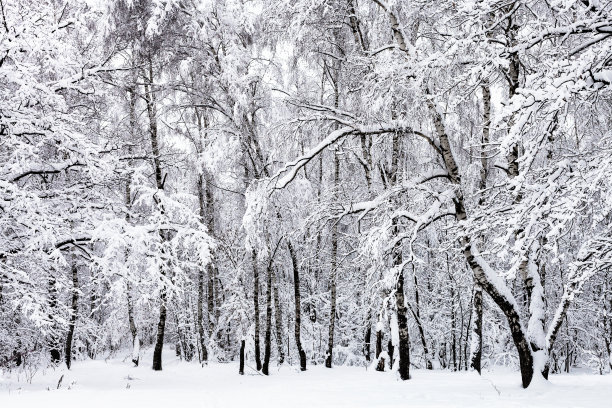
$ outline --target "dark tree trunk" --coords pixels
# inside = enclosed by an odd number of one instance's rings
[[[241,340],[240,354],[239,359],[240,357],[239,369],[239,373],[240,375],[244,375],[245,355],[245,340]]]
[[[370,310],[368,310],[366,326],[364,342],[364,355],[367,362],[371,361],[371,336],[372,332],[371,321],[371,314]]]
[[[134,307],[132,299],[132,292],[129,277],[126,278],[126,287],[127,307],[129,328],[132,336],[132,362],[136,368],[139,364],[139,356],[140,342],[134,318]],[[129,90],[130,102],[130,111],[129,113],[131,134],[132,140],[136,140],[136,124],[135,111],[136,97],[134,88]],[[132,201],[131,196],[131,174],[126,182],[125,190],[126,222],[130,223],[131,217],[130,213]],[[131,145],[128,149],[128,155],[132,153]],[[125,255],[127,263],[129,254],[127,250]],[[92,299],[92,310],[94,302]]]
[[[133,303],[131,293],[131,286],[128,281],[126,283],[127,299],[128,319],[130,330],[132,337],[132,358],[131,360],[136,368],[139,364],[139,360],[140,338],[139,340],[137,329],[134,318]]]
[[[282,312],[280,303],[278,285],[278,281],[275,276],[273,285],[274,295],[275,317],[275,328],[276,340],[278,356],[278,364],[281,365],[284,363],[285,356],[282,339]]]
[[[298,350],[301,371],[306,371],[306,355],[301,343],[301,306],[300,283],[300,279],[299,268],[297,260],[297,256],[290,240],[287,240],[287,244],[291,259],[293,268],[294,288],[295,314],[295,324],[294,329],[296,346]]]
[[[392,263],[395,268],[401,268],[398,272],[395,295],[399,340],[399,370],[401,380],[407,380],[410,378],[409,373],[409,338],[407,314],[404,291],[404,273],[402,265],[403,261],[402,247],[399,241],[393,249],[393,258]],[[399,134],[395,134],[393,138],[393,150],[391,170],[391,182],[395,185],[398,180],[398,171],[400,151],[400,145]],[[393,368],[393,344],[389,339],[389,353],[390,367]],[[393,235],[397,236],[399,232],[398,219],[393,219]]]
[[[338,239],[337,222],[334,222],[332,226],[332,231],[331,242],[332,246],[331,251],[331,262],[330,285],[330,316],[328,332],[328,345],[325,362],[325,367],[332,368],[335,323],[336,315],[336,286],[338,259],[337,261],[338,245]],[[339,180],[339,168],[340,166],[337,151],[334,156],[334,184],[337,188]]]
[[[475,286],[473,305],[474,325],[472,336],[473,336],[472,341],[471,359],[470,366],[480,374],[481,374],[482,344],[483,344],[482,335],[483,311],[483,305],[482,290],[477,283]]]
[[[409,340],[409,336],[407,314],[407,309],[404,296],[404,276],[403,270],[399,272],[396,291],[396,301],[399,341],[399,371],[401,380],[406,380],[410,379],[409,369],[410,361]],[[389,355],[392,362],[392,354]]]
[[[257,264],[257,256],[254,250],[251,254],[254,279],[253,294],[254,298],[255,330],[254,337],[255,353],[256,367],[257,371],[261,370],[262,366],[260,354],[260,340],[259,336],[260,330],[260,325],[259,292],[259,274]]]
[[[509,86],[508,93],[508,99],[511,99],[515,95],[519,86],[520,60],[517,52],[508,54],[508,68],[505,76]],[[507,158],[508,166],[508,174],[512,177],[516,177],[519,173],[519,165],[518,161],[519,155],[519,143],[513,143],[510,147]],[[511,47],[516,45],[516,38],[518,27],[516,23],[512,21],[513,17],[509,13],[508,22],[509,30],[506,30],[506,38],[507,42]],[[511,117],[509,127],[511,127],[514,122],[514,117]]]
[[[206,364],[208,360],[208,349],[207,351],[203,320],[204,314],[203,310],[204,298],[204,267],[200,264],[198,271],[197,302],[197,324],[198,336],[201,352],[201,363]],[[203,182],[203,175],[200,174],[197,181],[199,204],[199,208],[200,222],[205,223],[206,219],[206,209]],[[209,234],[213,232],[209,230]]]
[[[451,356],[453,364],[453,371],[457,371],[458,367],[457,362],[456,327],[455,299],[455,293],[452,279],[451,277],[450,292],[450,299],[451,305],[450,303],[451,323]],[[447,258],[447,264],[448,262],[448,256]]]
[[[415,310],[410,309],[415,319],[419,333],[423,349],[424,356],[426,361],[426,369],[431,370],[433,369],[433,365],[430,357],[426,339],[425,334],[424,328],[421,320],[420,309],[420,301],[418,281],[416,274],[414,272],[415,296]]]
[[[203,268],[200,267],[198,274],[197,299],[197,321],[198,339],[200,347],[201,353],[201,363],[206,364],[208,360],[208,354],[205,337],[203,322],[203,301],[204,293],[203,295],[204,277]]]
[[[72,360],[72,346],[74,333],[76,325],[78,309],[79,292],[78,281],[78,269],[74,261],[71,268],[72,276],[72,283],[73,283],[71,304],[70,317],[66,341],[65,352],[65,359],[67,368],[70,369]]]
[[[384,357],[381,356],[382,350],[382,348],[383,334],[381,329],[380,331],[378,326],[377,328],[376,335],[376,341],[375,354],[377,361],[376,371],[385,371],[385,361]]]
[[[213,265],[209,265],[210,269],[210,273],[213,277],[214,287],[214,314],[213,321],[216,327],[220,317],[220,307],[223,291],[222,284],[218,276],[218,268],[214,267]],[[218,338],[221,338],[221,333],[217,329],[216,333]]]
[[[210,265],[206,267],[208,272],[207,293],[207,303],[208,325],[209,336],[213,335],[215,323],[214,302],[215,297],[214,288],[214,267]]]
[[[519,361],[523,387],[527,388],[532,380],[534,371],[533,362],[533,356],[521,324],[520,317],[513,304],[500,293],[498,292],[497,288],[486,279],[485,274],[480,265],[475,261],[474,256],[471,251],[471,246],[468,241],[464,240],[464,253],[467,260],[474,273],[475,277],[484,290],[489,294],[505,315],[509,325],[511,334],[519,355]]]
[[[395,361],[394,358],[395,347],[392,341],[392,339],[389,339],[387,345],[387,353],[389,357],[389,369],[391,370],[393,369],[393,365]]]
[[[130,330],[132,337],[132,361],[135,366],[139,366],[139,357],[140,341],[138,335],[137,329],[134,318],[133,304],[131,292],[131,285],[126,281],[127,301],[128,319]]]
[[[347,4],[348,6],[348,11],[350,16],[349,20],[351,29],[354,37],[355,43],[361,46],[362,51],[368,51],[369,45],[367,39],[363,34],[360,23],[357,17],[353,0],[348,0]]]
[[[137,367],[139,364],[139,360],[140,338],[139,340],[137,329],[134,318],[133,303],[131,293],[131,286],[128,281],[128,283],[126,283],[127,299],[128,319],[130,330],[132,337],[132,357],[131,362]]]
[[[56,331],[56,324],[54,323],[51,332],[49,336],[49,349],[51,361],[54,364],[59,364],[61,360],[61,354],[59,340]],[[57,309],[58,302],[57,298],[57,294],[56,281],[54,277],[51,277],[48,282],[49,288],[49,301],[50,309],[52,313],[49,316],[50,321],[54,322],[54,313]]]
[[[203,173],[198,176],[198,195],[199,201],[201,222],[206,225],[209,235],[215,236],[214,197],[212,187],[213,176],[203,169]],[[218,294],[215,285],[216,274],[213,260],[211,260],[206,267],[207,274],[208,278],[207,283],[207,311],[208,333],[212,337],[218,318],[214,310],[219,310],[219,304],[215,301]],[[197,117],[199,129],[208,128],[208,123],[205,117],[198,112]],[[202,292],[202,299],[197,301],[202,304],[198,312],[203,314],[203,290]],[[203,349],[204,361],[208,360],[208,354],[203,345]],[[201,338],[201,344],[204,337],[202,333]],[[204,285],[203,281],[204,277],[202,275],[202,286]],[[201,332],[204,333],[203,326]],[[202,319],[200,319],[201,323],[203,325]],[[214,259],[214,253],[212,255]]]
[[[610,370],[612,370],[612,319],[609,317],[612,316],[612,296],[610,296],[610,270],[606,268],[604,277],[603,294],[602,300],[604,305],[603,322],[603,327],[604,339],[608,360]]]
[[[153,88],[153,70],[152,57],[148,56],[148,75],[143,72],[146,106],[149,119],[149,129],[153,158],[153,163],[155,179],[157,189],[164,190],[164,183],[162,178],[162,174],[158,136],[156,102],[155,91]],[[158,327],[153,357],[153,370],[159,371],[162,370],[162,352],[167,311],[166,306],[167,289],[162,281],[160,292],[160,309]],[[163,245],[167,240],[167,235],[160,230],[159,234]],[[160,266],[160,273],[163,277],[166,273],[163,266]],[[161,213],[165,212],[162,206]],[[161,206],[160,202],[156,204]]]
[[[264,343],[264,360],[262,368],[262,373],[265,375],[269,375],[269,366],[271,354],[272,311],[272,266],[274,254],[273,254],[268,265],[267,272],[267,282],[266,305],[266,325]]]
[[[336,316],[336,305],[337,289],[336,285],[338,261],[338,222],[333,222],[331,236],[331,260],[330,283],[330,311],[328,333],[328,344],[325,362],[325,367],[332,368],[333,356],[334,336]],[[338,109],[340,96],[339,87],[340,58],[333,61],[332,67],[334,74],[333,82],[334,94],[334,107]],[[333,174],[334,196],[337,199],[339,185],[340,169],[340,164],[339,153],[336,149],[334,152],[334,167]],[[335,30],[333,35],[336,36]]]
[[[59,346],[56,341],[55,345],[52,345],[52,347],[50,351],[51,361],[51,362],[55,364],[59,364],[61,360],[61,353],[59,349]]]
[[[160,309],[158,325],[157,330],[156,343],[154,348],[153,361],[153,370],[160,371],[162,370],[162,354],[164,339],[165,326],[167,314],[166,305],[166,296],[167,298],[165,287],[160,294]]]

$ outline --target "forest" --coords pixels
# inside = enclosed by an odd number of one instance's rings
[[[183,367],[193,373],[227,369],[226,381],[270,381],[281,372],[332,379],[345,373],[401,387],[426,378],[447,384],[506,369],[518,392],[581,372],[610,382],[612,366],[612,1],[595,0],[0,0],[0,393],[17,378],[31,382],[54,373],[52,389],[80,365],[113,360],[143,375]]]

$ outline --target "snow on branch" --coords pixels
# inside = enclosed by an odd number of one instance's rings
[[[609,22],[600,22],[598,18],[576,21],[575,23],[561,27],[549,28],[535,35],[526,42],[509,49],[508,52],[512,53],[522,51],[533,47],[548,39],[564,37],[571,35],[584,34],[597,32],[597,29],[603,25],[612,24]]]
[[[84,166],[85,164],[78,161],[71,160],[66,162],[49,164],[36,167],[32,167],[26,170],[19,174],[9,176],[8,179],[12,181],[12,182],[16,182],[28,176],[34,175],[56,174],[71,169],[69,168]]]
[[[271,180],[275,180],[274,189],[282,189],[292,182],[299,171],[315,157],[328,147],[340,140],[351,135],[371,135],[396,132],[416,133],[403,122],[392,122],[378,125],[357,125],[345,126],[332,132],[316,146],[295,160],[288,163],[273,176]]]
[[[275,181],[273,189],[275,190],[284,188],[295,179],[298,172],[315,157],[328,147],[350,135],[373,135],[396,132],[410,134],[421,137],[426,140],[437,153],[441,155],[441,150],[439,144],[427,134],[413,129],[405,121],[396,121],[374,125],[362,125],[340,121],[346,125],[332,132],[318,144],[307,152],[293,161],[287,163],[270,179]],[[447,172],[430,174],[429,179],[441,177],[448,177]],[[332,117],[327,117],[330,119],[339,122],[338,118]]]
[[[501,300],[509,305],[516,311],[520,310],[516,301],[510,289],[497,272],[493,270],[491,266],[484,259],[473,245],[470,244],[466,250],[470,252],[472,256],[467,261],[473,263],[471,268],[475,269],[477,279],[481,280],[481,284],[485,283],[490,285],[489,291],[494,291],[494,294]]]
[[[433,170],[423,175],[415,178],[385,191],[383,193],[371,200],[354,203],[350,203],[349,205],[344,207],[344,211],[340,214],[340,219],[347,215],[357,214],[360,213],[358,220],[359,221],[364,218],[367,214],[376,209],[384,203],[387,202],[390,197],[402,191],[417,188],[421,185],[437,178],[448,178],[448,173],[443,170]],[[394,216],[402,217],[402,216],[416,223],[420,216],[412,215],[405,211],[400,211]]]

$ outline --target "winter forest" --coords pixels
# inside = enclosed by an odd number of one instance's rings
[[[0,406],[23,406],[43,399],[65,404],[115,389],[119,403],[148,394],[153,407],[179,384],[202,401],[217,392],[216,406],[340,406],[459,406],[493,406],[543,406],[556,399],[556,406],[606,406],[612,396],[612,139],[612,1],[593,0],[0,0]]]

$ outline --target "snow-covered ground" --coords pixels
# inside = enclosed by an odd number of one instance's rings
[[[36,373],[30,385],[22,376],[19,382],[14,374],[0,376],[0,407],[104,407],[108,408],[131,407],[191,407],[351,407],[608,407],[612,406],[612,376],[587,374],[553,375],[549,383],[538,384],[527,390],[520,388],[520,375],[515,372],[503,372],[487,373],[480,378],[475,373],[413,370],[411,381],[402,382],[392,373],[382,373],[355,367],[337,367],[329,370],[321,366],[310,366],[308,371],[302,372],[293,367],[274,368],[268,378],[249,369],[245,376],[239,376],[237,364],[212,364],[202,369],[197,363],[179,362],[168,349],[164,356],[164,372],[151,371],[151,353],[145,353],[141,366],[134,369],[128,358],[75,362],[71,371],[62,368]],[[57,389],[58,379],[63,375],[62,385]]]

